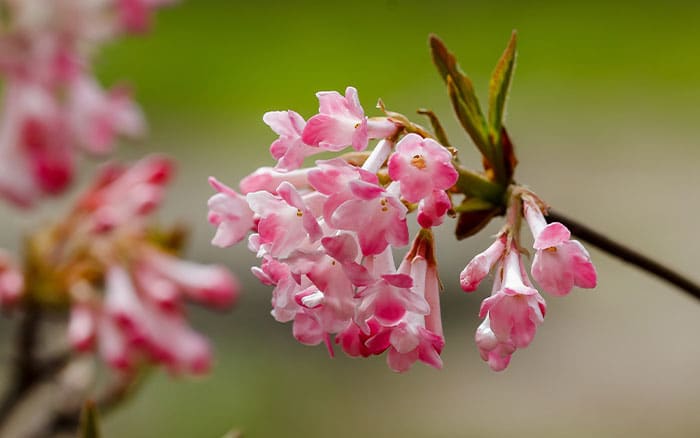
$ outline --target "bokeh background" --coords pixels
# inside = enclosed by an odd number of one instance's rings
[[[356,0],[352,2],[185,0],[159,14],[152,34],[112,44],[100,57],[98,73],[106,83],[129,79],[150,120],[151,132],[147,143],[122,147],[119,156],[128,160],[153,151],[170,154],[180,161],[179,177],[160,216],[164,223],[179,219],[191,225],[190,258],[227,264],[243,281],[247,292],[231,313],[211,314],[193,309],[194,324],[212,337],[218,358],[211,376],[201,379],[173,378],[158,372],[131,402],[104,420],[105,437],[218,437],[234,427],[249,437],[453,437],[492,436],[550,437],[700,437],[700,303],[595,249],[590,250],[599,271],[600,285],[595,291],[576,291],[567,298],[548,298],[549,312],[532,346],[515,354],[509,370],[495,374],[481,361],[473,341],[479,303],[487,291],[466,295],[458,287],[458,273],[498,228],[497,222],[476,238],[457,243],[451,236],[453,223],[444,225],[438,242],[446,332],[445,367],[440,372],[418,364],[404,376],[392,373],[381,358],[354,360],[341,355],[331,360],[323,347],[303,347],[292,338],[290,326],[276,323],[269,314],[270,290],[254,282],[248,269],[256,260],[242,247],[222,251],[209,246],[212,230],[206,222],[207,176],[215,175],[231,185],[258,166],[273,163],[266,150],[275,136],[260,120],[264,111],[293,108],[308,118],[318,109],[314,92],[356,86],[368,114],[380,96],[391,109],[408,114],[423,106],[438,113],[467,161],[477,162],[468,140],[454,121],[443,85],[430,62],[427,34],[437,32],[457,55],[485,101],[489,75],[513,28],[519,31],[519,56],[506,121],[519,155],[518,180],[532,187],[553,206],[662,260],[700,280],[699,208],[700,165],[700,6],[690,2],[613,2]],[[31,218],[1,206],[2,246],[16,249],[21,234],[62,209],[62,202],[51,202]]]

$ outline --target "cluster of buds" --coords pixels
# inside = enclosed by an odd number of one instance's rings
[[[184,237],[181,229],[166,230],[150,227],[146,219],[159,206],[172,173],[172,163],[163,157],[148,157],[129,167],[109,164],[102,169],[93,185],[78,201],[70,213],[63,221],[32,236],[28,243],[27,272],[27,298],[44,305],[71,306],[67,337],[76,350],[83,351],[97,349],[104,360],[112,367],[127,372],[144,363],[163,363],[172,373],[199,373],[207,370],[211,362],[211,354],[207,340],[187,324],[185,302],[189,300],[218,309],[228,307],[237,298],[239,286],[236,280],[225,268],[215,265],[202,265],[182,260],[176,256]]]
[[[117,136],[138,137],[145,131],[145,125],[141,111],[131,98],[129,91],[122,87],[104,91],[91,71],[91,58],[100,45],[124,33],[146,30],[152,9],[170,0],[0,0],[2,19],[0,26],[0,73],[4,80],[4,93],[0,117],[0,196],[22,206],[28,206],[40,196],[61,193],[72,180],[77,152],[81,150],[93,154],[104,154],[111,150]]]
[[[559,296],[568,293],[572,286],[593,287],[597,277],[586,252],[561,224],[545,224],[545,205],[530,191],[514,183],[515,151],[502,123],[503,107],[514,60],[515,42],[514,36],[492,78],[490,122],[483,119],[470,80],[460,71],[453,56],[436,37],[431,40],[434,59],[446,84],[459,119],[483,156],[483,174],[462,167],[436,116],[427,110],[435,135],[400,114],[386,111],[383,117],[366,117],[354,88],[348,87],[344,96],[336,92],[318,92],[319,113],[306,120],[294,111],[268,112],[262,119],[280,137],[269,147],[277,166],[258,169],[240,182],[240,193],[211,177],[210,182],[218,193],[209,199],[209,221],[218,228],[212,243],[223,248],[248,238],[248,247],[262,262],[251,270],[262,283],[273,287],[272,314],[279,322],[293,321],[293,336],[302,343],[310,345],[325,343],[332,356],[334,341],[350,356],[370,356],[387,352],[388,367],[402,373],[418,360],[439,369],[442,365],[440,354],[444,346],[439,299],[440,289],[432,228],[443,223],[445,217],[458,215],[457,238],[465,238],[479,231],[494,217],[505,213],[509,220],[492,247],[472,261],[461,276],[464,290],[474,290],[490,271],[496,271],[494,293],[482,306],[484,321],[477,333],[477,343],[483,357],[496,371],[505,368],[514,350],[528,345],[544,315],[544,301],[531,284],[522,265],[518,231],[524,214],[536,237],[533,275],[543,288]],[[409,245],[407,215],[413,211],[421,228],[397,269],[392,250]],[[319,153],[341,152],[350,146],[355,150],[304,168],[305,159]],[[378,140],[371,152],[366,151],[371,140]]]
[[[572,240],[569,230],[559,222],[547,223],[543,214],[547,206],[532,193],[522,189],[513,193],[507,216],[507,223],[491,246],[471,260],[459,276],[462,289],[468,292],[474,291],[491,271],[495,273],[491,296],[483,301],[479,315],[483,320],[476,333],[475,339],[482,358],[495,372],[507,368],[514,350],[527,347],[533,339],[538,326],[542,323],[546,312],[546,303],[530,280],[523,263],[519,236],[521,219],[524,217],[532,233],[535,253],[531,268],[532,276],[543,291],[556,296],[565,296],[576,286],[582,288],[595,288],[597,281],[597,275],[588,253],[578,241]]]

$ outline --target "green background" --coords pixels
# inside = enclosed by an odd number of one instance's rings
[[[180,218],[193,227],[188,257],[227,265],[240,276],[247,289],[238,306],[229,313],[215,314],[193,309],[193,324],[212,337],[217,357],[213,373],[204,379],[174,378],[159,372],[127,406],[104,419],[106,437],[218,437],[234,427],[249,437],[428,437],[517,436],[529,437],[698,436],[700,403],[700,306],[682,293],[593,249],[600,280],[595,291],[575,291],[567,299],[548,297],[548,315],[531,347],[516,353],[508,371],[493,374],[480,359],[473,341],[478,306],[486,290],[467,295],[458,288],[458,272],[500,226],[496,222],[475,239],[455,243],[449,220],[438,235],[438,253],[445,290],[442,297],[446,337],[445,368],[437,372],[418,363],[410,373],[397,376],[386,367],[383,357],[363,360],[328,358],[324,348],[303,347],[292,338],[290,326],[276,323],[269,314],[270,290],[254,282],[248,268],[256,261],[243,247],[221,250],[207,245],[213,230],[206,222],[207,176],[214,175],[232,185],[256,167],[273,163],[266,150],[275,136],[261,121],[264,111],[292,108],[309,118],[318,108],[314,92],[356,86],[367,114],[377,114],[373,104],[381,97],[389,108],[410,115],[419,107],[435,109],[467,162],[477,163],[471,145],[455,122],[442,84],[430,61],[426,36],[437,32],[457,55],[484,100],[490,73],[513,28],[519,32],[519,56],[506,121],[520,157],[517,179],[537,191],[548,203],[698,278],[700,255],[698,229],[700,63],[700,7],[687,2],[406,1],[398,0],[338,2],[189,0],[159,13],[152,34],[111,44],[99,57],[97,71],[106,84],[128,79],[149,117],[151,133],[146,143],[121,147],[119,156],[132,159],[156,150],[180,159],[179,177],[159,218],[165,223]],[[17,246],[17,234],[53,215],[62,204],[52,201],[30,220],[5,206],[1,211],[6,231],[4,247]]]

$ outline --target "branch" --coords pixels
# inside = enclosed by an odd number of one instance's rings
[[[551,209],[548,214],[549,222],[559,222],[563,224],[575,235],[604,251],[657,277],[679,288],[697,299],[700,299],[700,285],[676,271],[632,249],[621,243],[617,242],[579,222]]]
[[[10,385],[0,402],[0,424],[4,423],[11,411],[29,389],[35,384],[37,376],[36,352],[41,314],[38,305],[31,300],[27,300],[24,311],[17,329],[14,348],[15,354]]]

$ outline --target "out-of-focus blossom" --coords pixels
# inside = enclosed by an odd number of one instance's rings
[[[204,373],[211,364],[211,353],[206,339],[191,328],[187,321],[185,303],[189,301],[217,309],[226,308],[234,302],[239,293],[239,282],[223,267],[216,265],[203,265],[181,259],[176,255],[180,239],[178,232],[159,229],[148,225],[147,219],[162,203],[164,192],[173,172],[171,160],[153,155],[130,166],[111,164],[104,166],[93,184],[79,200],[69,215],[55,226],[33,238],[30,262],[39,267],[31,278],[38,301],[50,295],[54,301],[67,300],[71,307],[68,337],[75,349],[82,351],[96,349],[108,364],[123,371],[131,371],[141,363],[148,362],[163,364],[173,373]],[[50,284],[50,290],[42,291],[42,284]]]
[[[3,309],[10,309],[21,299],[24,292],[24,275],[20,268],[7,252],[0,250],[0,307]]]
[[[71,183],[79,151],[102,154],[110,152],[118,137],[136,138],[145,132],[145,124],[141,111],[124,87],[105,91],[93,76],[91,66],[92,58],[102,44],[128,31],[144,29],[152,10],[170,1],[164,0],[107,0],[95,1],[73,0],[1,0],[7,24],[0,33],[0,75],[4,80],[5,90],[0,118],[0,196],[21,206],[29,206],[43,196],[60,194]]]

